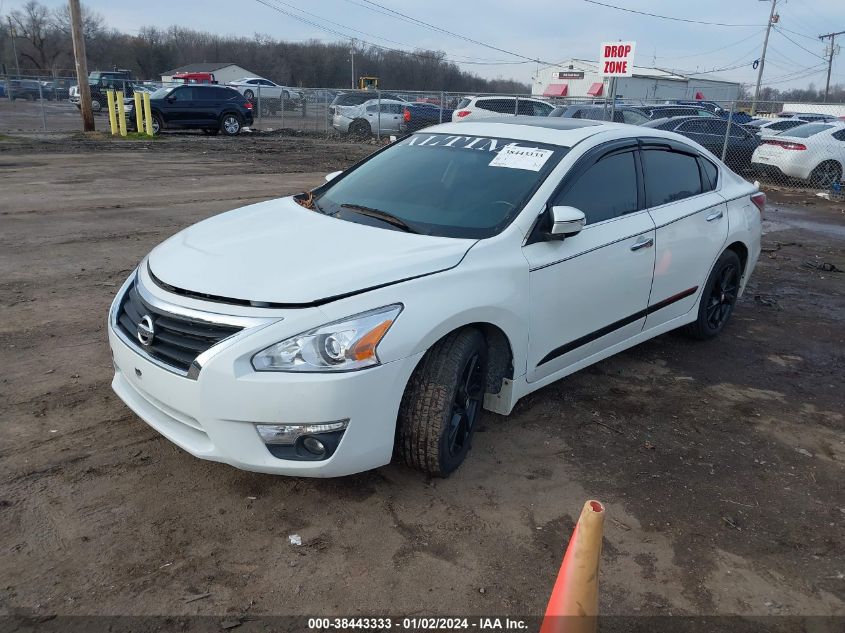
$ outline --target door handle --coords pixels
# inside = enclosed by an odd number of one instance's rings
[[[654,239],[650,237],[647,238],[641,237],[630,247],[630,251],[635,251],[639,250],[643,248],[648,248],[654,246]]]
[[[723,216],[723,212],[721,209],[707,216],[706,219],[707,222],[711,222],[722,218]]]

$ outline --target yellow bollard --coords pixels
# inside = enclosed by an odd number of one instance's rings
[[[118,118],[120,135],[124,137],[127,136],[126,120],[126,116],[124,104],[124,95],[123,91],[117,91],[116,94]]]
[[[107,103],[111,133],[112,135],[116,135],[118,132],[115,109],[115,94],[113,90],[106,90],[107,99]]]
[[[138,92],[134,92],[134,108],[136,123],[136,131],[139,135],[143,133],[143,124],[142,101],[141,94]]]
[[[145,92],[143,95],[144,109],[145,128],[147,136],[153,136],[154,134],[152,126],[152,116],[151,107],[150,94]]]

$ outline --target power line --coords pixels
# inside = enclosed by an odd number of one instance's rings
[[[535,57],[530,57],[476,40],[467,36],[445,29],[387,7],[371,0],[362,0],[365,4],[358,3],[351,0],[346,1],[360,7],[369,9],[378,13],[406,21],[409,21],[415,24],[465,41],[532,62],[540,63],[548,65],[554,65],[554,63],[541,60]]]
[[[818,58],[826,61],[824,57],[808,49],[791,38],[787,35],[779,28],[776,25],[773,29],[785,38],[790,42],[808,53]]]
[[[684,59],[706,55],[733,47],[750,39],[757,37],[763,33],[763,29],[753,34],[735,42],[718,48],[698,53],[680,56],[656,56],[656,59]]]
[[[431,53],[424,52],[410,51],[388,47],[366,40],[332,28],[291,12],[272,3],[273,0],[256,0],[256,2],[287,16],[318,29],[337,36],[346,40],[354,39],[376,49],[404,54],[424,59],[440,59]],[[444,56],[443,61],[447,61],[459,64],[493,65],[512,64],[521,64],[530,62],[488,62],[455,60]]]
[[[704,21],[675,17],[662,15],[626,8],[592,0],[582,0],[585,2],[596,5],[625,12],[672,21],[711,26],[734,27],[761,27],[766,26],[761,24],[747,24],[725,23]]]

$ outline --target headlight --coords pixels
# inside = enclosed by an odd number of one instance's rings
[[[275,344],[255,354],[252,359],[252,365],[256,371],[317,372],[355,370],[379,364],[376,348],[402,310],[402,305],[395,304],[356,315],[302,333]]]

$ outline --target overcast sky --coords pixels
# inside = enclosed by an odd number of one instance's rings
[[[691,3],[668,0],[601,0],[607,4],[684,19],[743,26],[718,26],[661,19],[603,7],[581,0],[373,0],[379,4],[438,27],[509,52],[552,63],[571,57],[596,59],[601,41],[624,39],[637,41],[636,64],[689,71],[713,71],[712,76],[751,83],[757,78],[751,64],[759,57],[771,2],[760,0],[713,0]],[[110,26],[133,33],[142,25],[165,27],[175,24],[216,33],[249,36],[260,32],[280,39],[337,41],[343,38],[272,9],[268,4],[335,31],[387,47],[403,49],[424,48],[441,50],[465,68],[486,77],[502,76],[530,82],[537,66],[535,62],[500,64],[496,61],[525,62],[519,57],[487,48],[392,15],[365,0],[143,0],[88,0],[84,4],[103,15]],[[763,83],[780,88],[824,85],[826,65],[818,35],[845,29],[845,0],[778,0],[779,31],[772,29]],[[834,59],[833,83],[845,83],[845,54]],[[0,0],[3,13],[22,5],[24,0]],[[62,5],[63,0],[40,0],[48,6]],[[839,38],[845,50],[845,35]]]

